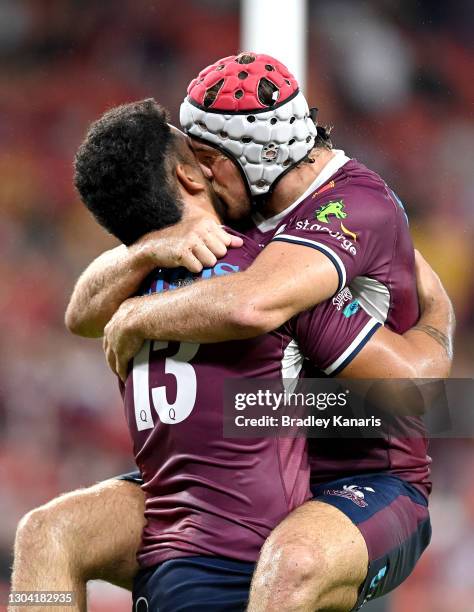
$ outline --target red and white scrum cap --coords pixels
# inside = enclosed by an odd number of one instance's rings
[[[268,193],[280,177],[293,166],[302,160],[315,145],[316,127],[303,94],[299,91],[297,81],[284,65],[274,58],[267,55],[247,52],[224,58],[203,70],[190,84],[180,110],[180,121],[184,131],[220,149],[236,161],[243,173],[253,197]]]

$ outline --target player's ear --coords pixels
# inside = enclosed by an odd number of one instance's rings
[[[179,184],[189,193],[194,195],[205,190],[205,185],[203,175],[190,165],[183,163],[176,164],[176,176]]]

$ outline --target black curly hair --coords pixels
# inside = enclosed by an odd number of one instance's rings
[[[129,245],[148,232],[175,224],[181,219],[183,206],[170,172],[171,164],[178,154],[175,137],[168,124],[167,112],[151,98],[113,108],[92,124],[76,154],[74,165],[74,183],[84,203],[101,225],[125,244]]]

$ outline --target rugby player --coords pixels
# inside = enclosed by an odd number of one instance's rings
[[[121,235],[124,240],[128,241],[130,238],[130,236],[125,234],[124,232],[136,231],[130,229],[132,226],[130,218],[129,220],[128,218],[127,223],[124,224],[124,229],[122,230],[122,234]],[[124,198],[125,196],[129,199],[131,199],[133,192],[130,191],[130,185],[128,185],[128,192],[126,187],[123,193]],[[118,504],[117,507],[124,511],[125,516],[121,517],[123,518],[121,519],[130,518],[127,511],[126,513],[123,504]],[[107,498],[106,497],[108,492],[106,488],[102,487],[101,492],[102,501]],[[110,217],[111,221],[109,221],[109,225],[111,223],[117,223],[116,219],[117,219],[116,213],[119,212],[115,210],[113,215]],[[160,211],[160,218],[164,218],[166,223],[166,219],[170,218],[170,217],[166,215],[165,211]],[[125,184],[127,184],[127,174],[123,173],[120,177]],[[140,505],[139,503],[132,507],[136,510],[139,509]],[[117,569],[115,570],[118,576],[116,576],[116,580],[118,579],[117,578],[120,574],[120,572],[117,567]],[[105,156],[101,160],[103,164],[107,161],[105,157]],[[100,575],[106,578],[107,574],[108,573],[101,573]],[[117,566],[119,567],[120,562],[120,558],[116,560],[117,562]],[[229,585],[228,582],[224,583],[227,589]],[[96,498],[98,502],[99,500],[97,494],[97,490],[96,492]],[[63,498],[61,502],[65,502],[67,498]],[[159,133],[157,129],[154,129],[155,133]],[[173,282],[176,282],[177,278],[176,275]],[[206,199],[207,198],[201,198],[205,203]],[[246,597],[245,588],[244,590],[244,597]],[[132,163],[130,159],[128,159],[128,163]],[[176,579],[176,573],[174,572],[173,574]],[[147,198],[144,198],[144,201],[147,202]],[[137,525],[141,523],[137,520]],[[172,210],[168,212],[173,212],[174,209],[170,209]],[[92,555],[88,555],[87,558],[88,558]],[[186,153],[186,150],[184,146],[184,150]],[[195,184],[194,189],[196,189],[196,185]],[[84,496],[83,495],[82,500],[84,500]],[[183,154],[182,157],[186,157]],[[150,221],[146,221],[147,224]],[[149,225],[147,229],[150,229]],[[123,524],[123,521],[121,521],[121,524]],[[121,501],[124,502],[123,498]],[[77,546],[76,548],[76,553],[77,551]],[[222,566],[220,568],[222,571]],[[247,577],[247,582],[248,580],[248,575]],[[174,604],[176,602],[173,602],[173,606]],[[77,524],[77,521],[74,522]],[[136,122],[136,118],[135,116],[135,120]],[[126,144],[130,144],[129,142]],[[102,570],[103,572],[103,568],[101,568]],[[235,589],[235,585],[234,583],[234,587]],[[203,191],[202,188],[201,191]],[[96,161],[98,160],[93,160]],[[151,183],[146,183],[149,184]]]
[[[349,522],[346,523],[348,524],[344,524],[345,531],[348,532],[349,528]],[[335,514],[334,516],[330,514],[330,524],[336,516]],[[415,338],[416,337],[420,338],[419,334],[415,334]],[[300,608],[303,609],[310,609],[310,608]],[[336,517],[340,520],[341,520],[340,517]],[[280,609],[284,609],[283,606],[282,608],[278,608]],[[138,304],[136,304],[137,306],[138,308]],[[365,566],[365,570],[366,572],[366,568]],[[344,609],[346,608],[342,608],[340,609]],[[370,346],[370,342],[369,345],[367,346]],[[261,257],[261,255],[258,256]],[[330,503],[329,500],[328,503]],[[341,210],[340,208],[339,211]],[[387,485],[387,480],[386,483]],[[315,505],[317,504],[312,504]],[[333,504],[336,505],[338,504]],[[340,558],[339,561],[340,563]],[[344,212],[343,210],[342,212]],[[210,280],[209,282],[211,282]],[[360,536],[359,537],[360,539]]]
[[[228,216],[241,212],[253,200],[264,219],[248,233],[266,247],[247,271],[164,294],[151,296],[146,308],[154,312],[153,320],[144,321],[138,299],[123,303],[106,328],[105,343],[109,363],[123,378],[127,363],[146,338],[207,342],[244,338],[273,329],[300,311],[339,292],[346,281],[369,312],[396,331],[403,332],[419,318],[413,271],[413,251],[402,204],[380,177],[340,151],[332,151],[325,132],[319,134],[326,147],[313,147],[317,133],[307,106],[289,72],[274,59],[249,53],[222,59],[206,69],[191,84],[181,112],[181,124],[190,135],[207,143],[195,146],[202,162],[208,166],[214,188],[226,205]],[[412,552],[417,530],[426,527],[410,504],[404,519],[405,540],[401,543],[398,506],[409,502],[400,489],[386,490],[385,478],[396,476],[404,484],[409,483],[425,501],[429,492],[429,461],[424,440],[391,438],[387,441],[366,441],[345,445],[319,442],[311,446],[312,484],[316,489],[344,476],[352,480],[345,485],[367,486],[366,473],[380,472],[384,475],[376,487],[387,495],[374,514],[356,511],[357,504],[335,493],[325,501],[340,511],[327,518],[327,506],[312,503],[295,513],[296,526],[289,517],[266,543],[255,577],[250,605],[281,609],[292,606],[292,596],[309,609],[324,591],[330,591],[330,606],[337,591],[348,593],[336,580],[348,581],[338,559],[333,560],[334,572],[326,572],[323,580],[318,569],[328,547],[320,533],[310,529],[310,522],[336,528],[339,533],[348,533],[342,515],[358,524],[369,553],[370,567],[364,584],[359,591],[359,603],[398,584],[411,570]],[[276,555],[282,563],[271,560],[287,540],[293,543],[293,555],[298,556],[294,542],[298,524],[305,534],[300,549],[304,563],[291,559],[291,555]],[[295,580],[300,589],[278,588],[284,575],[288,585],[288,567],[302,568]],[[393,528],[380,534],[375,526],[387,515],[395,520]],[[447,347],[449,343],[432,329],[425,330]],[[378,362],[380,377],[388,374],[384,359]],[[352,565],[365,573],[363,555]],[[258,586],[271,579],[275,582],[265,592]]]

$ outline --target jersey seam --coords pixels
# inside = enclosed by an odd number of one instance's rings
[[[385,184],[384,189],[388,197],[392,207],[392,220],[395,231],[395,238],[393,242],[392,253],[387,283],[387,287],[389,291],[390,301],[387,313],[386,320],[387,322],[393,309],[393,291],[390,290],[393,281],[392,277],[392,273],[397,244],[398,244],[398,230],[396,220],[397,206],[390,194],[386,185]],[[391,443],[393,436],[389,428],[388,439],[389,445],[387,449],[389,470],[393,468],[392,461],[392,456]]]
[[[279,234],[272,238],[271,242],[277,242],[275,241],[286,242],[292,244],[297,244],[311,248],[318,251],[326,256],[334,266],[338,275],[338,287],[334,295],[340,292],[345,287],[347,280],[347,272],[343,261],[336,252],[324,243],[320,243],[296,236],[283,234]]]
[[[277,454],[279,474],[285,502],[288,511],[290,511],[290,506],[288,492],[287,492],[281,455],[280,438],[278,437],[276,441],[277,443]],[[283,345],[284,339],[281,335],[280,342],[281,352],[281,356],[280,363],[282,363],[284,353],[284,349]],[[283,372],[280,365],[281,380],[283,385]]]

